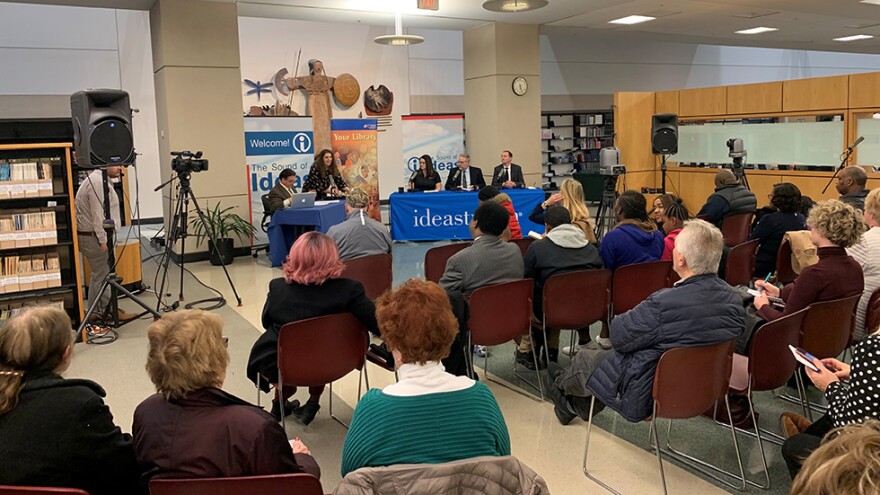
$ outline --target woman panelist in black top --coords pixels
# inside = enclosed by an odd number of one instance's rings
[[[316,191],[316,200],[331,199],[342,197],[348,192],[348,188],[340,173],[330,150],[325,149],[318,152],[315,156],[315,160],[302,187],[303,192]]]
[[[419,169],[411,177],[408,187],[409,191],[428,191],[441,189],[441,179],[439,173],[434,169],[431,157],[426,154],[419,157]]]

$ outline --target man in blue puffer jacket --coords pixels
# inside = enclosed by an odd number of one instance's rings
[[[674,287],[657,291],[632,310],[617,317],[612,321],[610,333],[613,350],[585,349],[574,357],[571,368],[566,371],[553,363],[543,377],[547,394],[554,403],[557,417],[562,424],[568,424],[577,414],[586,420],[589,413],[590,396],[595,395],[598,403],[611,408],[630,421],[640,421],[651,414],[653,405],[652,388],[656,366],[663,352],[673,348],[706,346],[734,339],[744,331],[745,315],[742,297],[716,274],[723,246],[722,234],[716,227],[702,220],[687,221],[675,242],[673,253],[674,268],[681,278]]]

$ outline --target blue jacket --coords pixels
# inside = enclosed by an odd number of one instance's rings
[[[605,268],[613,271],[622,266],[636,263],[656,261],[660,259],[664,248],[664,236],[662,231],[656,230],[648,232],[632,224],[625,224],[614,228],[605,235],[601,242],[600,252]]]
[[[734,339],[742,333],[745,325],[745,312],[741,296],[729,285],[714,274],[691,276],[670,288],[657,291],[632,310],[614,318],[610,331],[614,352],[600,364],[586,384],[597,399],[632,422],[641,421],[652,413],[653,403],[652,388],[656,367],[663,352],[672,348],[706,346]]]

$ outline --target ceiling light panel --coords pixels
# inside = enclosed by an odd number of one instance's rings
[[[652,21],[656,19],[655,17],[639,15],[632,15],[610,21],[609,22],[610,24],[629,25],[633,25],[642,23]]]
[[[778,28],[768,27],[757,27],[753,28],[740,30],[734,33],[739,34],[751,35],[764,33],[769,32],[778,31]]]
[[[858,34],[859,35],[845,36],[847,37],[834,38],[834,41],[838,41],[845,42],[863,40],[870,39],[874,37],[872,35]]]

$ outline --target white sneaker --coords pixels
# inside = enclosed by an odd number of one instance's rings
[[[583,349],[586,349],[589,344],[588,342],[587,344],[572,346],[566,346],[562,349],[562,353],[566,355],[571,356],[575,353],[576,353]]]
[[[599,346],[603,349],[608,350],[612,349],[612,343],[610,339],[611,338],[607,338],[597,337],[595,340]]]

